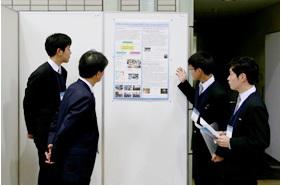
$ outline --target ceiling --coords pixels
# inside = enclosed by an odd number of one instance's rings
[[[280,0],[227,0],[216,0],[194,0],[194,7],[195,17],[196,19],[201,18],[213,18],[231,16],[235,16],[249,14],[265,8],[276,3],[280,2]]]

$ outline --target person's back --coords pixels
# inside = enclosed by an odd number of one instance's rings
[[[94,167],[98,144],[99,134],[95,108],[95,98],[92,89],[95,84],[100,81],[103,76],[103,72],[108,62],[104,55],[98,52],[90,51],[83,54],[79,62],[79,70],[80,78],[67,89],[61,104],[57,118],[54,122],[51,132],[49,134],[49,151],[46,157],[46,163],[55,165],[58,171],[57,174],[58,176],[56,184],[89,184],[91,175]]]
[[[32,73],[28,79],[27,86],[25,90],[25,96],[23,102],[24,113],[26,124],[28,135],[27,133],[28,138],[33,139],[38,151],[40,171],[39,172],[38,184],[52,184],[51,179],[49,177],[51,173],[48,169],[49,169],[44,162],[45,158],[44,152],[47,147],[47,142],[49,129],[56,112],[57,112],[60,104],[61,97],[66,88],[67,71],[60,64],[68,62],[71,54],[70,50],[71,40],[66,34],[57,33],[50,36],[46,39],[45,46],[46,51],[50,58],[48,61],[41,65]]]
[[[39,141],[46,141],[47,137],[48,132],[50,124],[54,116],[58,109],[60,102],[59,91],[65,91],[66,87],[65,84],[67,76],[67,72],[62,66],[62,71],[61,75],[54,71],[50,65],[46,62],[40,66],[32,73],[28,79],[27,88],[25,89],[24,106],[24,112],[28,133],[28,134],[33,136],[34,140],[43,139]],[[60,85],[57,83],[58,79],[62,79]]]
[[[69,86],[65,94],[62,102],[60,108],[61,108],[58,117],[57,121],[58,125],[56,130],[58,131],[55,141],[58,141],[58,143],[64,143],[60,145],[67,144],[72,145],[67,147],[68,148],[76,150],[81,149],[81,151],[85,150],[89,152],[96,152],[99,135],[96,116],[95,105],[95,98],[91,90],[87,87],[85,83],[79,79],[79,80]],[[64,121],[70,111],[69,109],[63,109],[66,108],[79,108],[85,107],[83,109],[83,117],[78,118],[79,120],[79,125],[74,126],[74,128],[65,133],[61,132],[65,126],[60,126],[66,121]],[[58,149],[59,148],[60,144],[57,144]],[[69,125],[70,129],[73,126]]]

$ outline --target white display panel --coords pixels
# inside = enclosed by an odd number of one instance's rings
[[[51,34],[61,32],[69,35],[72,39],[71,49],[72,53],[69,63],[62,65],[68,70],[67,85],[72,83],[78,79],[78,63],[81,55],[88,50],[95,49],[98,51],[102,51],[103,47],[103,14],[94,12],[20,12],[20,23],[19,27],[20,31],[20,43],[19,47],[20,53],[20,106],[20,132],[19,181],[20,184],[37,184],[38,170],[38,165],[37,150],[32,140],[26,138],[27,133],[23,113],[23,108],[22,104],[27,81],[29,76],[38,66],[47,61],[48,57],[44,48],[44,44],[47,37]],[[101,133],[102,115],[102,94],[101,83],[98,83],[94,89],[96,100],[96,109],[100,133]],[[101,152],[97,156],[91,184],[101,184],[102,175],[101,174]],[[99,146],[100,146],[102,138],[99,139]]]
[[[265,44],[265,98],[265,102],[268,110],[269,116],[269,121],[271,137],[270,141],[271,143],[269,147],[266,151],[268,154],[280,162],[280,32],[270,34],[266,35]]]
[[[177,87],[179,82],[175,73],[178,66],[181,66],[186,69],[187,65],[188,39],[188,19],[186,14],[160,13],[107,13],[104,15],[105,33],[105,53],[110,62],[105,72],[104,80],[105,82],[104,129],[104,184],[187,184],[187,103],[186,98]],[[169,99],[165,100],[117,100],[113,98],[114,72],[114,65],[115,57],[114,53],[115,33],[115,27],[116,23],[125,19],[134,22],[167,22],[169,25],[169,78]]]
[[[3,6],[1,8],[1,22],[1,37],[2,41],[1,50],[1,180],[1,184],[7,185],[11,184],[14,185],[18,184],[18,13]]]

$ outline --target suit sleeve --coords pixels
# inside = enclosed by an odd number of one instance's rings
[[[195,89],[191,86],[187,80],[185,80],[185,81],[179,84],[178,87],[183,93],[192,104],[194,104],[195,94]]]
[[[57,126],[58,118],[58,112],[56,112],[53,120],[50,125],[49,133],[48,138],[48,144],[53,144],[54,141],[56,136],[58,125]],[[64,80],[66,81],[67,77],[67,72],[65,68],[63,66],[62,68],[62,72]],[[65,81],[64,83],[66,83]]]
[[[243,118],[246,120],[242,123],[243,125],[243,132],[241,128],[240,131],[241,136],[236,137],[232,137],[230,140],[231,150],[237,150],[241,151],[246,150],[244,151],[251,150],[255,150],[259,149],[262,150],[268,147],[270,142],[270,131],[268,121],[268,115],[266,110],[264,107],[258,106],[260,107],[253,107],[249,109],[247,113],[245,113],[247,117]]]
[[[230,111],[228,101],[228,97],[226,93],[224,92],[218,92],[218,93],[214,100],[213,100],[216,105],[216,109],[214,109],[215,113],[212,113],[216,116],[218,125],[218,130],[221,131],[225,131],[226,129],[227,123],[230,116]],[[228,150],[228,148],[224,148],[219,146],[218,147],[216,151],[216,154],[222,157],[224,157],[226,154]]]
[[[57,124],[58,116],[58,111],[55,115],[54,119],[51,124],[50,127],[48,138],[48,144],[53,144],[53,142],[55,138],[57,130],[57,126],[58,128]]]
[[[28,80],[26,89],[25,90],[25,94],[23,102],[24,115],[27,129],[28,133],[33,135],[35,131],[36,123],[36,114],[38,111],[38,96],[40,96],[39,89],[40,91],[40,77],[38,74],[32,73],[34,74],[31,74]]]

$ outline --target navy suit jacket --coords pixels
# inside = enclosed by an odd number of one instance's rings
[[[227,94],[221,85],[216,81],[213,83],[199,96],[199,90],[198,83],[194,88],[186,81],[178,85],[179,89],[185,94],[187,98],[200,113],[200,117],[210,124],[214,122],[218,123],[219,130],[225,130],[227,121],[229,117],[228,100]],[[193,126],[192,139],[193,161],[193,176],[195,183],[201,185],[210,184],[214,185],[216,184],[220,184],[221,176],[220,170],[211,161],[211,155],[203,138],[201,134],[199,129]],[[225,152],[225,148],[218,147],[215,153],[220,156],[224,156]]]
[[[232,117],[229,123],[233,126],[233,130],[232,137],[230,140],[230,144],[231,148],[225,157],[227,182],[230,184],[256,184],[257,172],[263,163],[262,158],[265,148],[269,147],[270,141],[270,131],[268,121],[269,116],[265,105],[258,93],[254,92],[244,101],[236,113]]]
[[[99,134],[95,109],[95,97],[86,83],[79,79],[78,81],[69,86],[69,87],[66,91],[61,104],[57,119],[52,126],[49,136],[49,144],[53,144],[52,156],[54,161],[55,161],[61,175],[59,179],[61,184],[89,184],[95,161],[97,150]]]
[[[191,85],[186,81],[178,85],[180,90],[184,93],[187,98],[199,112],[201,117],[208,123],[211,124],[214,122],[218,123],[219,130],[224,131],[226,128],[227,121],[229,117],[229,113],[228,97],[223,87],[216,81],[213,83],[199,96],[199,90],[198,83],[194,89]],[[192,148],[194,152],[202,155],[209,159],[211,158],[208,150],[204,140],[199,130],[195,127],[193,127],[192,144]],[[218,148],[216,154],[222,156],[224,153],[224,149]]]

